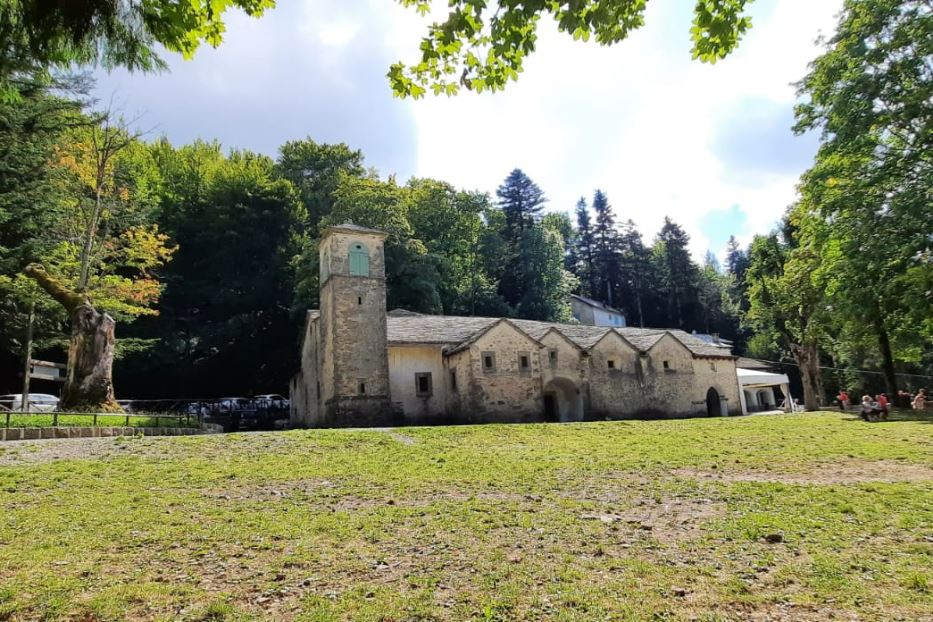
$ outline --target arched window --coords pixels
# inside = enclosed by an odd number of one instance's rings
[[[361,243],[356,243],[350,246],[349,257],[350,275],[363,276],[369,276],[369,257],[367,249]]]

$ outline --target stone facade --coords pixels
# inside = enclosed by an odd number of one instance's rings
[[[384,233],[350,225],[327,229],[321,243],[321,309],[309,312],[303,336],[300,371],[291,382],[292,425],[306,427],[587,420],[644,417],[679,417],[742,414],[735,360],[728,348],[708,344],[682,331],[573,325],[495,318],[437,316],[385,310]]]

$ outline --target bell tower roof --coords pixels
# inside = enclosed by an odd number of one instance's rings
[[[326,227],[322,233],[322,239],[333,233],[343,233],[358,234],[376,236],[384,239],[389,235],[385,232],[380,230],[363,227],[349,222],[343,224]]]

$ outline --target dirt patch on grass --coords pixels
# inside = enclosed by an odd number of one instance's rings
[[[201,458],[221,457],[233,452],[246,451],[254,454],[271,453],[282,451],[297,440],[291,434],[278,432],[246,432],[230,435],[201,435],[174,437],[105,437],[8,441],[0,443],[0,467],[8,466],[42,464],[62,460],[105,460],[117,457],[131,456],[147,459],[168,459],[195,454]],[[191,449],[195,443],[198,449]]]
[[[630,509],[617,513],[595,514],[584,514],[579,517],[586,520],[597,520],[610,525],[619,524],[668,544],[686,541],[696,537],[701,533],[703,522],[726,515],[726,504],[706,499],[666,498],[661,500],[640,500]]]
[[[775,471],[729,471],[690,469],[678,469],[672,472],[675,476],[707,481],[730,482],[768,482],[795,485],[823,485],[869,483],[924,482],[933,481],[933,468],[924,465],[894,461],[862,461],[850,460],[823,464],[806,471],[791,472]]]
[[[61,460],[86,459],[103,459],[118,456],[130,455],[139,456],[153,456],[162,455],[163,451],[155,449],[159,444],[157,439],[143,439],[119,437],[97,437],[93,438],[52,439],[28,441],[6,441],[0,449],[0,466],[10,466],[45,463]]]

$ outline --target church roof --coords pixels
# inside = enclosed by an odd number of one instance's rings
[[[387,233],[384,231],[363,227],[349,222],[341,224],[328,226],[324,230],[324,234],[331,231],[340,231],[365,234],[376,235],[383,237],[387,237]]]
[[[734,358],[728,349],[708,344],[684,331],[675,329],[619,328],[545,322],[509,318],[508,321],[535,341],[540,340],[549,330],[555,329],[584,350],[590,349],[610,331],[616,332],[642,352],[647,352],[661,339],[668,334],[685,346],[693,355],[699,357]],[[456,349],[466,345],[502,318],[426,315],[403,310],[393,310],[387,314],[388,341],[390,345],[415,344],[440,344]]]

